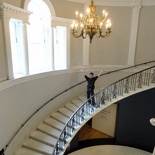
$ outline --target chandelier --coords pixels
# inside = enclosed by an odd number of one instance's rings
[[[74,37],[77,38],[82,37],[84,40],[87,36],[88,35],[90,39],[90,43],[92,43],[92,38],[93,40],[94,35],[97,35],[98,39],[100,37],[104,38],[109,36],[111,32],[111,24],[112,26],[110,19],[107,19],[108,14],[104,9],[103,12],[103,16],[101,19],[99,16],[95,15],[96,6],[93,1],[94,0],[91,0],[91,3],[87,9],[87,14],[85,15],[82,14],[77,11],[75,12],[76,16],[76,21],[75,19],[71,25],[71,31]]]

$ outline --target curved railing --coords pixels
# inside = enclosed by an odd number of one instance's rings
[[[0,152],[0,155],[3,155],[5,151],[12,141],[16,136],[19,132],[32,117],[37,113],[44,107],[53,100],[65,93],[70,90],[86,82],[86,80],[85,80],[81,82],[77,84],[76,84],[69,88],[63,91],[57,95],[52,98],[40,107],[26,120],[19,128],[12,137],[6,145]],[[151,61],[139,64],[132,66],[119,69],[107,72],[100,75],[101,76],[102,76],[113,73],[129,69],[134,68],[140,66],[146,65],[152,63],[154,63],[155,61],[155,60],[153,61]]]
[[[153,66],[133,74],[122,79],[104,88],[97,93],[93,96],[95,99],[96,105],[95,107],[89,104],[88,100],[81,105],[74,113],[70,118],[66,124],[59,137],[54,149],[53,155],[58,155],[64,152],[66,149],[70,141],[78,129],[78,125],[80,127],[81,124],[87,121],[91,118],[91,114],[93,114],[96,108],[98,108],[102,107],[102,110],[106,104],[107,106],[107,103],[112,101],[112,99],[116,99],[120,96],[122,96],[126,93],[128,93],[131,91],[136,91],[136,90],[141,88],[144,86],[148,86],[152,83],[155,83],[155,66]]]

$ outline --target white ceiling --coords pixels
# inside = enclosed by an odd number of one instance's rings
[[[97,5],[112,6],[128,6],[139,5],[146,6],[151,5],[155,5],[155,0],[94,0],[94,3]],[[79,3],[90,4],[91,0],[69,0],[67,1],[71,1]]]

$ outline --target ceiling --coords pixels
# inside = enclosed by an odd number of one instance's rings
[[[112,6],[129,6],[140,5],[144,6],[155,5],[155,0],[94,0],[94,3],[97,5]],[[69,0],[67,1],[71,1],[79,3],[90,4],[90,1],[92,0]]]

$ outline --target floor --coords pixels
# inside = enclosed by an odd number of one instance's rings
[[[91,128],[89,125],[85,124],[81,129],[79,132],[79,141],[88,140],[88,139],[103,138],[111,138],[111,136],[105,134],[96,130],[96,129]]]
[[[68,155],[152,155],[152,153],[148,152],[138,149],[130,147],[115,145],[101,145],[97,146],[89,147],[73,152],[70,154]]]
[[[69,154],[67,155],[152,155],[152,153],[138,149],[130,147],[123,146],[117,145],[96,145],[98,146],[93,146],[84,148],[76,151]],[[88,140],[86,139],[103,138],[110,138],[112,137],[96,130],[91,128],[89,125],[85,124],[81,129],[79,132],[79,141]]]

